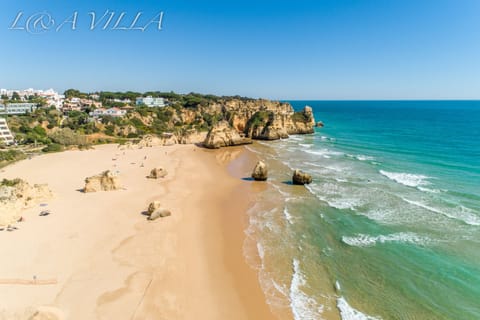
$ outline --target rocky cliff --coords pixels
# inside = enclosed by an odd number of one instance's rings
[[[230,124],[226,121],[220,121],[211,129],[206,138],[204,142],[204,146],[211,149],[217,149],[223,147],[240,145],[247,144],[251,143],[251,139],[245,137],[239,134],[237,130],[230,126]]]
[[[223,117],[233,129],[251,139],[268,140],[275,140],[287,138],[292,134],[309,134],[314,133],[314,128],[316,124],[313,114],[312,108],[307,106],[301,112],[294,112],[293,108],[289,103],[276,102],[265,100],[230,100],[212,105],[210,110],[203,110],[218,115],[223,115]],[[213,128],[208,135],[211,136],[214,132]],[[205,140],[206,146],[209,141]]]
[[[46,185],[31,185],[25,181],[20,179],[8,180],[5,179],[0,182],[0,227],[14,223],[21,218],[21,212],[25,209],[30,208],[44,201],[46,201],[52,198],[53,194]]]

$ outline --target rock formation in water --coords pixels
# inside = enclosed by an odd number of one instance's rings
[[[267,166],[263,161],[259,161],[256,165],[252,173],[252,178],[257,181],[266,181],[268,178],[268,170]]]
[[[232,127],[227,121],[220,121],[212,127],[207,136],[204,142],[204,147],[212,149],[217,149],[223,147],[234,146],[248,144],[252,143],[251,139],[241,136],[239,132]]]
[[[118,177],[112,171],[107,171],[95,176],[89,177],[85,179],[85,183],[84,192],[87,193],[103,191],[112,191],[117,190],[121,188]]]
[[[293,184],[298,185],[303,185],[312,183],[312,176],[300,170],[295,170],[293,174],[292,180]]]

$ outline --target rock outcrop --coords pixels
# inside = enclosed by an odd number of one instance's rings
[[[247,122],[245,131],[246,135],[253,139],[266,140],[273,140],[284,139],[289,137],[286,124],[289,118],[288,114],[279,114],[274,112],[268,111],[258,111]]]
[[[44,201],[51,199],[53,195],[47,185],[40,185],[36,184],[32,186],[27,182],[21,179],[9,180],[5,179],[0,182],[0,226],[6,226],[14,223],[20,220],[21,216],[21,211],[25,209],[30,208]]]
[[[293,174],[292,181],[294,185],[303,185],[312,183],[312,176],[300,170],[295,170]]]
[[[290,134],[309,134],[314,133],[315,119],[314,120],[312,109],[308,106],[299,112],[294,112],[292,107],[288,104],[289,108],[283,107],[276,110],[264,110],[255,112],[247,122],[245,130],[246,135],[253,139],[268,140],[275,140],[288,138]]]
[[[200,144],[204,142],[207,136],[208,132],[204,131],[205,132],[198,132],[195,130],[189,130],[178,136],[178,140],[180,144]]]
[[[83,191],[86,193],[96,192],[103,191],[112,191],[117,190],[121,188],[118,177],[112,171],[106,171],[96,176],[89,177],[85,179],[85,186]]]
[[[162,206],[161,205],[160,201],[155,201],[151,203],[150,203],[147,210],[147,214],[150,216],[158,209]]]
[[[217,149],[223,147],[234,146],[248,144],[252,143],[251,139],[242,136],[226,121],[221,121],[216,124],[213,127],[209,132],[203,144],[207,148],[213,149]]]
[[[159,167],[151,170],[150,175],[147,177],[150,179],[158,179],[166,177],[168,173],[167,170],[161,167]]]
[[[252,174],[252,178],[257,181],[266,181],[268,178],[268,170],[267,166],[263,161],[259,161],[256,165],[254,169]]]
[[[250,99],[237,97],[231,98],[217,98],[202,99],[193,106],[178,108],[166,107],[161,115],[154,113],[143,116],[138,113],[133,113],[126,117],[139,122],[148,127],[155,124],[171,132],[162,134],[145,136],[137,143],[128,143],[121,149],[132,149],[179,144],[196,144],[205,142],[205,146],[209,148],[217,148],[248,143],[251,141],[246,138],[264,140],[271,140],[284,139],[294,134],[309,134],[314,133],[315,121],[312,108],[307,105],[303,110],[296,112],[289,103],[259,99]],[[139,134],[127,126],[119,133],[125,136]],[[206,133],[209,128],[210,132]]]
[[[160,208],[152,213],[148,218],[148,220],[154,221],[155,220],[166,217],[171,216],[171,212],[170,211],[166,209]]]

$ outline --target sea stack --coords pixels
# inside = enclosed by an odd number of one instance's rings
[[[268,178],[268,170],[267,166],[263,161],[259,161],[256,165],[254,169],[252,174],[252,178],[256,181],[266,181]]]
[[[295,170],[293,174],[292,181],[294,185],[303,185],[312,183],[312,176],[300,170]]]

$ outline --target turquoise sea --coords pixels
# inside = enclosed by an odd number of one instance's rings
[[[286,140],[258,143],[248,148],[266,160],[270,168],[269,186],[249,213],[250,221],[245,252],[251,264],[258,268],[261,282],[270,304],[277,310],[291,310],[295,319],[311,319],[334,318],[340,314],[342,319],[480,319],[480,101],[290,101],[296,110],[311,105],[317,121],[325,122],[325,128],[317,128],[315,135],[293,136]],[[314,183],[306,188],[289,185],[293,168],[299,168],[313,175]]]

